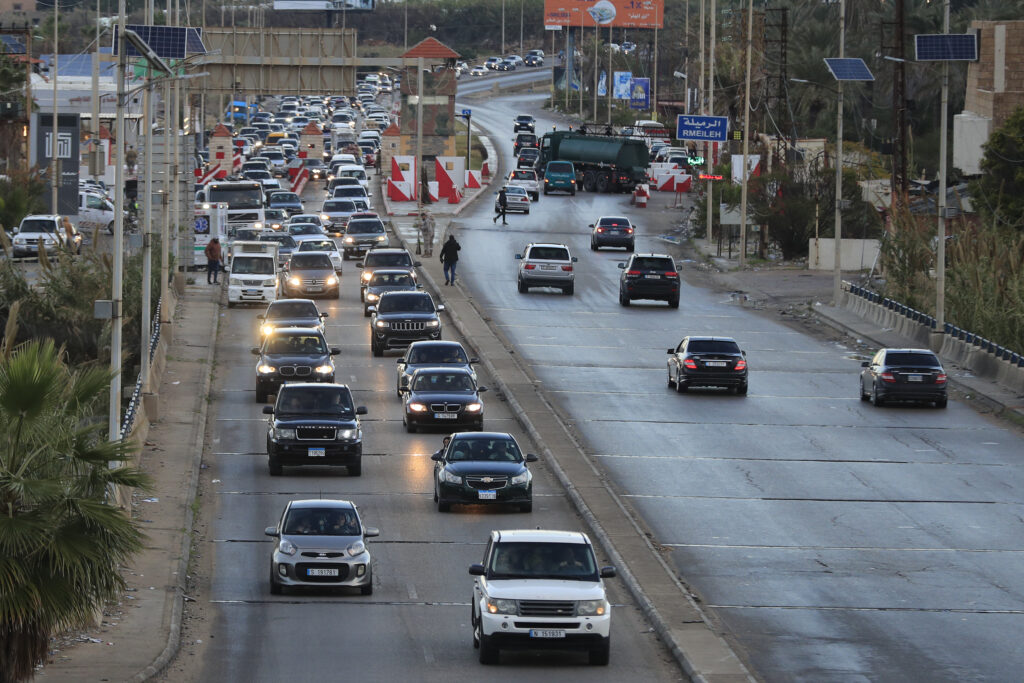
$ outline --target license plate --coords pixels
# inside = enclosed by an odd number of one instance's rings
[[[263,292],[259,289],[244,289],[242,293],[248,296],[261,296]]]
[[[478,490],[478,496],[480,500],[496,500],[496,490]]]
[[[559,629],[530,629],[530,638],[566,638],[566,631]]]
[[[452,413],[445,412],[443,413],[434,413],[434,418],[437,419],[453,420],[457,418],[457,413]]]
[[[556,266],[552,265],[542,265],[541,268],[543,270],[554,270]]]
[[[325,448],[308,448],[308,457],[325,457]]]
[[[339,575],[338,568],[307,568],[307,576],[333,576],[335,577]]]
[[[648,274],[644,275],[645,279],[661,279],[661,276],[656,274]]]
[[[728,362],[724,361],[708,361],[704,364],[709,367],[726,367]]]
[[[918,374],[912,374],[907,376],[907,382],[923,382],[923,376]]]
[[[311,292],[321,292],[323,291],[323,287],[319,286],[307,286],[304,291]]]

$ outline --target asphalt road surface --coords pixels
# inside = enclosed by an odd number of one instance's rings
[[[509,215],[509,227],[492,224],[492,202],[485,200],[463,213],[452,227],[463,247],[458,269],[463,282],[568,417],[612,482],[670,553],[677,569],[758,674],[767,681],[1019,680],[1024,661],[1019,635],[1024,629],[1024,477],[1022,436],[953,399],[946,410],[907,405],[878,409],[857,399],[861,356],[838,344],[816,340],[735,303],[726,295],[684,284],[679,311],[658,302],[637,302],[625,309],[616,302],[621,251],[590,252],[588,224],[600,215],[626,213],[640,225],[636,251],[673,253],[674,246],[655,238],[664,231],[645,210],[630,210],[627,195],[542,196],[529,217]],[[733,336],[748,353],[751,395],[743,398],[712,389],[679,395],[666,386],[666,351],[688,333]],[[517,294],[515,254],[529,241],[565,242],[579,258],[574,297],[543,289]],[[543,96],[513,98],[467,98],[457,106],[472,106],[474,121],[489,131],[510,168],[512,118],[519,113],[535,113],[541,132],[555,123],[538,108]]]
[[[396,351],[376,359],[370,353],[368,319],[363,317],[355,261],[345,262],[341,299],[318,302],[329,315],[327,331],[330,345],[342,347],[336,380],[352,387],[358,404],[365,405],[363,475],[356,479],[329,468],[286,469],[284,476],[271,478],[267,472],[264,417],[254,395],[254,358],[249,351],[257,335],[257,308],[225,308],[219,336],[208,457],[210,488],[203,497],[209,537],[202,547],[212,551],[208,612],[202,633],[210,634],[198,658],[169,677],[203,681],[366,680],[522,681],[551,679],[621,681],[639,673],[645,681],[679,681],[682,675],[616,579],[609,580],[614,609],[611,665],[591,668],[583,655],[548,652],[504,655],[502,667],[481,668],[471,643],[468,565],[480,561],[489,530],[511,528],[582,529],[582,525],[554,477],[540,461],[535,468],[534,510],[530,515],[502,509],[454,508],[451,514],[438,514],[432,501],[432,454],[439,446],[443,433],[406,435],[401,424],[401,405],[394,392]],[[303,593],[270,596],[267,579],[273,540],[263,536],[263,528],[276,522],[287,500],[322,496],[355,500],[367,525],[380,527],[381,537],[367,541],[373,557],[374,595]],[[514,432],[523,444],[527,443],[499,396],[485,393],[485,429]],[[303,193],[310,210],[322,201],[322,184],[314,183]],[[449,326],[444,338],[456,338]]]

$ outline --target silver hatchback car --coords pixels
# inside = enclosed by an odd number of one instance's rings
[[[520,261],[517,280],[519,293],[527,293],[530,287],[550,287],[562,289],[564,294],[570,295],[574,293],[574,264],[579,259],[571,255],[569,248],[563,244],[547,243],[527,244],[522,254],[516,254],[515,258]]]
[[[377,528],[364,527],[355,504],[349,501],[324,499],[291,500],[286,506],[278,525],[265,528],[265,535],[279,539],[271,557],[269,584],[271,594],[280,595],[285,587],[357,587],[364,596],[373,592],[371,558],[364,539],[379,536]]]

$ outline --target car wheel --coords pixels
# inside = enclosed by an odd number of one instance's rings
[[[268,469],[270,476],[281,476],[283,473],[283,467],[279,462],[272,458],[268,458]]]
[[[594,171],[585,171],[583,178],[583,189],[588,192],[595,192],[597,182]]]
[[[234,308],[236,304],[233,302],[229,301],[227,305],[229,309],[230,308]]]
[[[685,393],[688,389],[687,385],[685,381],[681,379],[677,371],[675,382],[675,386],[677,393]]]
[[[872,404],[876,407],[882,407],[884,404],[884,398],[878,393],[877,386],[873,385],[870,399]]]
[[[407,433],[413,434],[417,433],[417,426],[407,421],[403,421],[404,423],[405,429]]]
[[[567,295],[573,295],[574,293],[574,283],[573,283],[563,288],[563,293]]]
[[[668,370],[667,377],[667,386],[671,388],[676,386],[676,381],[673,377],[671,370]]]
[[[597,175],[595,184],[597,192],[602,193],[607,193],[611,188],[611,179],[607,173],[603,172]]]
[[[115,223],[113,220],[107,227],[106,229],[109,235],[113,235],[115,231]]]
[[[277,581],[274,575],[273,566],[271,563],[270,577],[269,580],[269,590],[270,594],[275,595],[281,595],[283,592],[283,586],[279,583]]]
[[[589,663],[592,665],[604,666],[608,665],[610,658],[610,637],[603,639],[603,640],[600,646],[589,651],[588,654]]]
[[[575,188],[570,191],[570,196],[575,196],[576,192]]]
[[[520,504],[519,509],[520,513],[528,513],[532,512],[533,507],[532,502]]]
[[[359,463],[347,466],[347,472],[349,476],[354,477],[361,477],[361,461]]]
[[[669,307],[674,309],[678,309],[679,308],[679,304],[680,302],[678,297],[671,299],[668,302]]]
[[[370,311],[367,309],[369,308],[364,308],[364,317],[370,317]]]
[[[446,513],[450,512],[451,506],[450,502],[441,501],[440,498],[437,502],[437,508],[438,512]]]
[[[630,304],[630,299],[625,293],[620,290],[619,297],[619,301],[621,306],[628,307]]]
[[[860,400],[863,402],[867,402],[870,398],[869,394],[865,393],[863,385],[863,381],[862,378],[859,382],[859,390]]]
[[[549,194],[548,189],[545,187],[543,193],[546,197]]]
[[[371,349],[374,357],[383,357],[383,348],[377,345],[378,344],[371,343]]]
[[[483,634],[481,629],[479,637],[479,663],[486,665],[493,665],[499,663],[500,655],[500,649],[492,643],[491,638]]]
[[[948,397],[943,397],[942,399],[935,401],[935,407],[939,409],[946,409],[948,402]]]
[[[340,287],[339,287],[335,290],[333,298],[336,300],[340,299]]]
[[[524,211],[524,215],[528,215],[530,214],[530,210],[528,208]]]
[[[736,392],[738,395],[745,396],[748,394],[748,384],[744,383],[738,387]]]
[[[361,288],[360,291],[360,298],[361,302],[365,303],[365,290]]]
[[[519,293],[526,293],[528,292],[528,288],[522,280],[518,280],[518,289]]]
[[[372,575],[372,570],[368,574],[368,582],[364,585],[360,586],[360,594],[366,596],[373,594]]]
[[[590,245],[590,249],[593,251],[598,251],[599,248],[597,244],[592,240]]]
[[[635,248],[635,243],[631,242],[626,249],[627,252],[630,253],[634,252]]]
[[[480,645],[479,634],[480,636],[480,627],[478,619],[477,619],[475,610],[471,606],[471,624],[473,648],[478,649]]]

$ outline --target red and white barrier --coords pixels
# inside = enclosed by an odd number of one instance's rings
[[[692,191],[692,175],[681,173],[677,173],[675,183],[675,192],[679,193]]]
[[[428,181],[428,191],[430,202],[434,203],[438,203],[440,199],[439,194],[439,183],[436,181]]]
[[[226,176],[226,173],[219,175],[221,171],[220,164],[212,164],[204,174],[201,169],[195,169],[196,181],[196,185],[205,186],[217,178]]]
[[[467,189],[481,189],[481,172],[470,170],[465,172],[465,183],[464,187]]]
[[[655,189],[660,192],[675,192],[675,184],[676,174],[672,172],[664,172],[655,177]]]
[[[302,191],[309,179],[309,169],[303,166],[301,169],[294,177],[291,184],[291,191],[297,194],[301,194]]]
[[[462,192],[457,188],[453,188],[453,189],[448,198],[448,204],[457,204],[461,201],[462,197]]]
[[[481,171],[480,172],[482,177],[490,177],[491,173],[489,165],[489,162],[485,160],[482,165]]]
[[[450,198],[456,192],[461,194],[465,178],[465,157],[451,157],[443,156],[435,158],[435,177],[438,182],[438,197],[444,199]]]
[[[414,201],[415,197],[413,193],[414,187],[413,183],[406,181],[395,181],[389,178],[387,181],[387,195],[389,200],[394,201]]]

